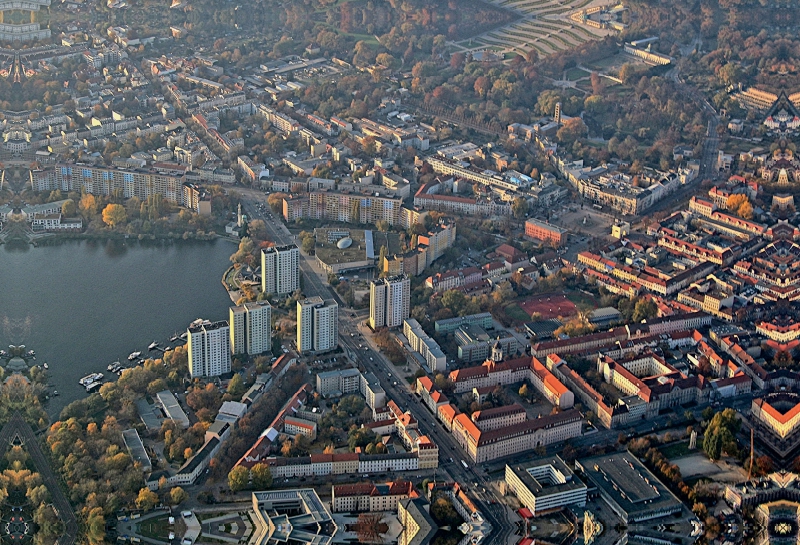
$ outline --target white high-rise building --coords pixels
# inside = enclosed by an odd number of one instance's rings
[[[320,296],[316,296],[297,301],[297,348],[299,352],[322,352],[334,349],[338,343],[338,305],[335,300],[323,300]]]
[[[396,276],[371,282],[370,287],[370,315],[369,320],[370,326],[374,329],[385,326],[390,328],[402,326],[404,320],[410,316],[410,280],[406,274]]]
[[[300,288],[299,257],[299,250],[295,244],[283,246],[274,246],[261,251],[262,292],[283,295],[292,293]]]
[[[191,377],[218,376],[231,371],[231,355],[229,325],[227,321],[211,322],[207,320],[197,320],[188,327],[187,338],[189,369]]]
[[[246,347],[246,314],[244,306],[234,306],[229,308],[230,349],[232,354],[245,354],[247,350]]]
[[[271,347],[271,307],[267,301],[247,302],[242,306],[230,307],[230,322],[231,350],[233,354],[243,354],[256,355],[269,351]]]

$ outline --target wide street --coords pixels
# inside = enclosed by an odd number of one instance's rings
[[[351,312],[341,308],[339,327],[340,345],[356,363],[375,375],[379,379],[388,399],[392,399],[402,408],[410,411],[418,422],[421,432],[427,434],[439,448],[440,465],[437,477],[456,481],[466,486],[473,497],[477,499],[483,514],[494,529],[486,543],[501,545],[514,542],[513,533],[512,515],[488,481],[484,470],[469,463],[466,455],[455,442],[452,436],[435,418],[416,396],[411,393],[409,385],[399,376],[390,362],[384,358],[372,341],[369,334],[363,335],[359,323],[361,318],[351,316]],[[242,196],[243,208],[249,219],[264,219],[268,235],[277,245],[294,243],[294,237],[279,218],[270,211],[267,204],[267,195],[257,190],[236,188]],[[321,276],[309,262],[311,258],[301,252],[300,268],[304,276],[303,291],[306,296],[318,295],[324,299],[335,298],[334,291],[323,280]],[[259,203],[267,207],[264,213],[259,208]],[[463,467],[462,460],[468,463],[469,469]],[[359,343],[367,348],[358,348]]]

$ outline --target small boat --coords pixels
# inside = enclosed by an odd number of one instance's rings
[[[31,350],[26,353],[27,356],[31,357],[35,356],[35,351],[33,350]]]
[[[43,368],[47,370],[48,368],[49,370],[49,366],[47,362],[46,361],[43,365]]]
[[[141,355],[141,351],[135,351],[137,352],[133,352],[128,356],[128,360],[131,361],[136,360]]]
[[[116,371],[117,376],[121,376],[122,372],[123,374],[124,369],[120,369]]]
[[[183,332],[179,337],[180,339],[185,340],[186,340],[187,336],[187,332]]]
[[[52,394],[53,397],[59,396],[59,392],[56,390],[54,390]]]
[[[151,351],[157,348],[158,346],[158,342],[154,340],[149,346],[148,344],[148,350],[152,350]]]
[[[176,333],[172,336],[171,336],[169,340],[170,342],[174,342],[178,340],[180,338],[176,331]]]
[[[107,370],[111,372],[115,372],[120,369],[123,365],[118,361],[117,361],[110,363],[107,369]]]
[[[92,383],[102,380],[105,376],[101,373],[93,373],[80,379],[79,382],[81,385],[86,386]]]
[[[102,381],[97,381],[90,384],[85,387],[88,393],[92,393],[98,390],[103,385]]]

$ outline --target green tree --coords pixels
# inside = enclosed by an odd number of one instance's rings
[[[273,483],[273,476],[270,467],[265,463],[260,463],[253,466],[251,470],[254,486],[259,490],[266,490],[271,488]]]
[[[89,512],[89,515],[86,519],[86,537],[88,537],[90,545],[98,545],[101,543],[105,543],[106,537],[106,520],[103,514],[103,507],[96,507]],[[35,522],[41,526],[38,520]],[[52,511],[52,507],[48,510]]]
[[[61,212],[64,217],[69,218],[77,216],[77,207],[73,199],[68,199],[62,204],[62,208]]]
[[[227,393],[233,397],[238,399],[245,391],[245,386],[241,374],[235,373],[229,382],[227,390]]]
[[[517,219],[521,219],[528,213],[529,209],[529,204],[527,200],[523,197],[518,197],[513,200],[512,206],[512,212]]]
[[[112,203],[105,207],[102,213],[102,218],[104,223],[113,228],[123,224],[127,219],[127,212],[124,206]]]
[[[249,469],[243,466],[236,466],[228,473],[228,484],[231,491],[236,492],[243,490],[248,485],[250,474]]]
[[[315,247],[315,239],[312,234],[312,236],[305,237],[301,239],[301,248],[304,253],[309,254],[313,254]]]
[[[632,320],[635,322],[640,322],[643,320],[652,318],[657,316],[658,310],[657,306],[653,300],[640,299],[635,305]]]
[[[741,423],[736,413],[733,409],[727,408],[721,412],[715,413],[706,429],[702,446],[703,450],[712,461],[720,459],[723,452],[733,455],[737,455],[738,451],[735,437],[739,430]]]

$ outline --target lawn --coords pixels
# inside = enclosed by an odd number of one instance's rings
[[[671,460],[685,456],[689,455],[693,452],[688,447],[688,441],[681,441],[664,446],[659,449],[664,456],[668,459]]]
[[[169,514],[164,514],[164,515],[146,520],[138,525],[138,531],[137,533],[144,537],[166,541],[169,536],[169,532],[174,528],[168,523]]]
[[[565,294],[568,300],[575,304],[576,306],[580,305],[589,307],[593,308],[597,308],[599,304],[594,296],[578,291],[574,291]]]
[[[573,67],[567,71],[566,76],[569,81],[575,81],[582,78],[589,76],[587,72],[577,67]]]
[[[515,303],[512,303],[505,307],[504,311],[508,317],[515,321],[524,323],[530,321],[531,317],[521,308]]]

